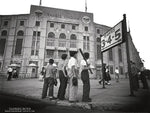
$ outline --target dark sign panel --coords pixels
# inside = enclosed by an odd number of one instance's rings
[[[123,42],[122,29],[122,21],[120,22],[114,27],[104,34],[101,38],[101,51],[103,52],[119,44]]]

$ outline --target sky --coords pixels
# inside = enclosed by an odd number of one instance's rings
[[[150,46],[150,35],[148,34],[150,30],[150,15],[149,10],[150,12],[149,0],[87,0],[87,12],[93,13],[94,15],[94,22],[112,27],[114,26],[123,19],[123,14],[126,14],[128,27],[130,27],[130,32],[135,46],[140,54],[140,56],[145,62],[144,61],[144,66],[148,69],[150,69],[150,54],[149,50]],[[39,5],[40,0],[0,0],[0,15],[23,14],[28,14],[30,11],[30,6],[33,5]],[[85,12],[85,0],[42,0],[42,6],[57,8],[70,10],[81,11]]]

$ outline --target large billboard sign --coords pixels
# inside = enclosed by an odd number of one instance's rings
[[[122,29],[122,21],[120,22],[108,31],[101,37],[101,52],[103,52],[119,44],[123,42]]]

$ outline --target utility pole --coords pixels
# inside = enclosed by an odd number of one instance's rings
[[[105,88],[105,84],[104,75],[104,68],[103,57],[103,53],[101,49],[101,40],[100,41],[100,48],[101,52],[100,50],[101,54],[101,60],[102,72],[102,77],[103,87],[101,88]],[[101,38],[101,36],[99,37]]]
[[[124,35],[123,33],[125,39],[126,47],[127,60],[128,72],[129,76],[130,90],[130,96],[134,96],[133,85],[133,78],[131,74],[131,70],[130,59],[129,44],[129,42],[127,32],[126,19],[126,14],[124,14],[123,17],[123,31]]]

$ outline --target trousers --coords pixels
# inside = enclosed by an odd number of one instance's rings
[[[81,75],[81,79],[83,83],[83,92],[82,101],[88,101],[89,100],[90,88],[90,83],[88,70],[82,70]]]
[[[47,91],[49,87],[49,91],[48,96],[52,96],[53,98],[54,85],[54,78],[48,77],[44,79],[44,81],[42,93],[42,98],[46,98],[47,94]]]
[[[64,74],[62,70],[59,71],[59,76],[60,84],[57,97],[61,100],[64,100],[65,98],[66,89],[67,85],[68,78],[64,76]]]

